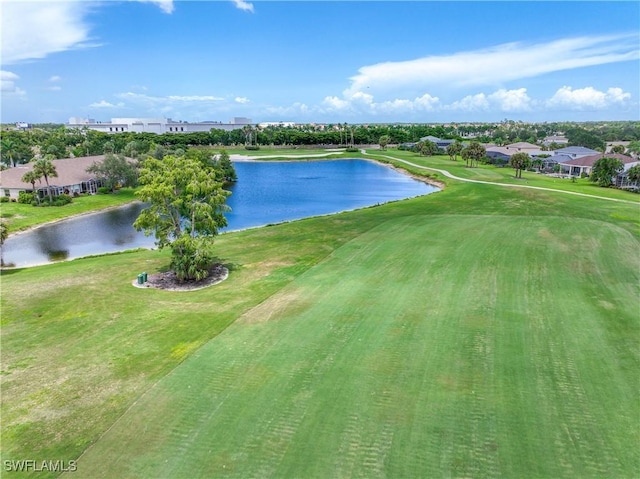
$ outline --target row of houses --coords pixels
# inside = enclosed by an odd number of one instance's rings
[[[86,171],[91,165],[104,161],[105,155],[52,160],[58,176],[48,178],[52,195],[56,196],[64,193],[72,195],[79,194],[95,194],[102,185],[95,175]],[[34,186],[21,180],[26,172],[33,171],[33,163],[29,163],[0,171],[0,187],[1,195],[16,200],[21,192],[32,192]],[[35,186],[35,192],[42,197],[47,196],[47,187],[45,182],[42,178]]]
[[[640,159],[626,155],[609,153],[604,154],[595,150],[579,146],[569,146],[551,151],[543,150],[541,146],[526,142],[517,142],[503,146],[489,144],[485,146],[486,156],[491,159],[497,164],[507,165],[514,154],[523,152],[528,154],[533,160],[540,160],[538,169],[542,172],[551,172],[557,169],[559,174],[574,177],[589,176],[596,161],[604,156],[619,159],[623,165],[623,170],[615,180],[616,186],[624,188],[637,188],[638,185],[629,181],[625,174],[631,167],[640,164]],[[429,141],[444,150],[457,140],[442,139],[431,136],[420,138],[420,142]],[[566,137],[550,137],[555,143],[566,143]],[[413,147],[418,143],[406,143],[401,146],[408,149]],[[468,146],[468,142],[462,141],[463,146]]]
[[[590,175],[592,169],[596,161],[606,156],[607,157],[619,159],[623,165],[623,173],[627,171],[634,166],[640,164],[640,160],[627,155],[610,153],[605,154],[582,146],[571,146],[551,151],[544,151],[539,146],[525,142],[520,142],[502,147],[490,145],[486,147],[487,157],[507,163],[514,153],[525,152],[534,160],[541,159],[541,171],[552,171],[556,165],[559,165],[559,174],[578,177]]]

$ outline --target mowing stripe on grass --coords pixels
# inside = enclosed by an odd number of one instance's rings
[[[613,243],[624,251],[638,251],[638,241],[625,230],[596,221],[561,218],[462,216],[445,216],[393,218],[347,242],[207,343],[144,396],[81,459],[75,477],[497,477],[631,477],[637,472],[638,454],[629,444],[638,439],[638,350],[628,336],[637,337],[637,304],[640,264],[638,256],[606,255],[601,251]]]

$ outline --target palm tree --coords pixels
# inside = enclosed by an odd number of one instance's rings
[[[486,153],[486,149],[478,142],[474,140],[467,148],[469,153],[469,157],[472,168],[475,160],[476,167],[479,161],[484,157]]]
[[[8,229],[6,225],[3,221],[0,221],[0,247],[3,245],[8,236]]]
[[[8,237],[8,229],[6,224],[2,221],[0,221],[0,265],[4,266],[4,261],[2,255],[3,252],[2,247],[5,241]]]
[[[43,158],[39,159],[35,162],[33,170],[38,176],[38,178],[44,177],[47,187],[48,194],[50,203],[52,202],[52,198],[51,191],[48,179],[50,177],[56,177],[58,176],[56,168],[52,161],[52,155],[47,155]]]
[[[509,164],[516,170],[515,177],[518,178],[522,178],[522,170],[526,168],[531,164],[531,160],[528,153],[524,152],[516,153],[510,157]]]
[[[453,161],[457,161],[457,155],[461,153],[464,147],[462,143],[458,141],[455,142],[450,144],[449,144],[446,149],[448,154]]]
[[[21,180],[26,183],[30,183],[32,186],[32,191],[34,195],[38,202],[39,204],[40,200],[39,195],[37,195],[35,188],[35,182],[37,181],[41,181],[41,178],[35,170],[31,170],[31,171],[25,173],[22,178]]]
[[[6,155],[10,159],[11,166],[15,167],[15,162],[14,158],[17,145],[15,141],[11,139],[4,139],[0,141],[0,151],[2,152],[2,156]]]

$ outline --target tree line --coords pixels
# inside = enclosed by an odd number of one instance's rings
[[[273,126],[262,127],[251,125],[229,131],[212,128],[209,132],[175,133],[156,134],[127,132],[117,133],[107,133],[84,129],[68,128],[63,125],[19,131],[3,129],[0,133],[0,160],[5,167],[15,166],[48,155],[59,158],[99,155],[106,153],[122,154],[128,157],[154,153],[162,150],[203,146],[220,147],[303,146],[343,146],[382,144],[379,140],[384,139],[385,146],[417,142],[426,136],[467,141],[473,139],[481,143],[491,143],[502,145],[522,141],[539,144],[548,136],[562,133],[568,140],[568,145],[582,146],[604,152],[607,141],[631,141],[630,149],[640,154],[640,122],[566,123],[551,123],[531,124],[520,122],[505,121],[492,124],[449,124],[445,125],[411,124],[369,125],[341,123],[317,125]],[[549,150],[567,145],[551,144]]]

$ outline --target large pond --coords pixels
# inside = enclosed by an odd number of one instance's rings
[[[413,179],[392,169],[369,160],[341,160],[292,162],[234,162],[239,181],[230,188],[232,194],[227,201],[232,211],[226,214],[229,225],[222,231],[231,231],[355,209],[391,201],[427,194],[439,189]],[[136,231],[131,225],[145,205],[134,203],[119,208],[65,220],[10,237],[2,247],[2,259],[5,266],[23,267],[85,256],[154,246],[154,239]]]

